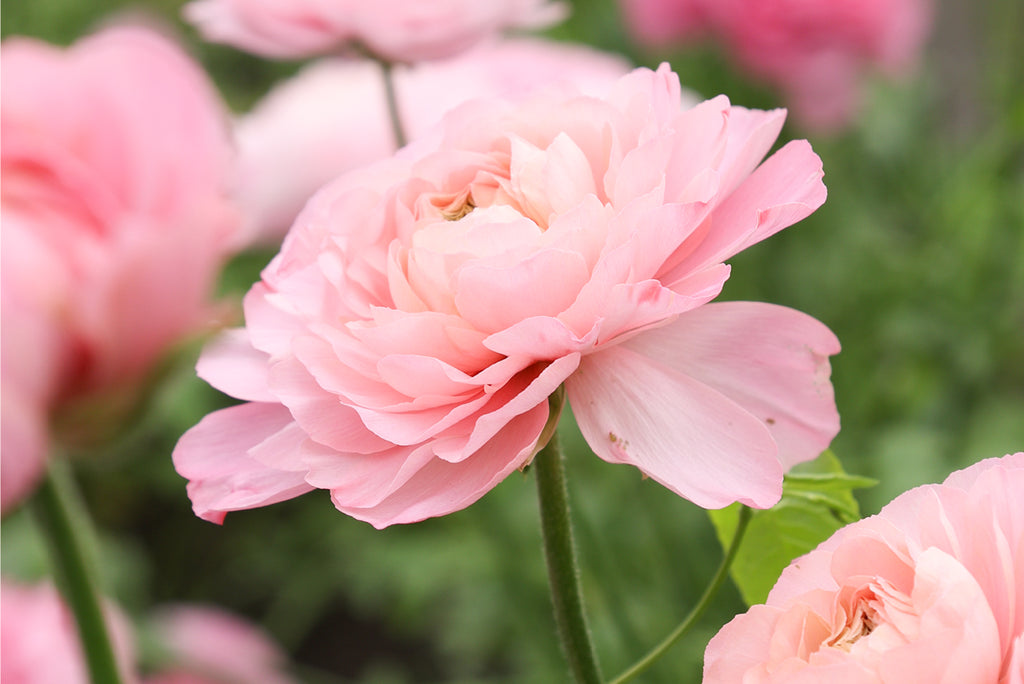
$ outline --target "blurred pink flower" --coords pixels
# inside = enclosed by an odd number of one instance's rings
[[[827,357],[839,350],[838,340],[820,322],[788,308],[749,302],[712,303],[730,273],[723,260],[810,214],[826,198],[820,161],[805,141],[790,142],[758,166],[778,135],[785,114],[732,107],[724,96],[684,109],[678,79],[665,65],[656,72],[638,69],[615,83],[606,99],[557,92],[520,101],[475,100],[449,112],[437,134],[413,143],[388,160],[344,176],[315,194],[245,302],[247,327],[230,333],[205,350],[198,373],[218,389],[250,402],[210,414],[181,439],[173,455],[199,516],[221,522],[226,511],[262,506],[318,488],[329,489],[339,510],[380,527],[441,515],[464,508],[534,457],[549,416],[548,397],[563,384],[582,432],[598,457],[632,466],[701,506],[718,507],[736,500],[763,507],[778,501],[784,469],[821,453],[838,430]]]
[[[24,585],[4,579],[0,584],[0,679],[5,684],[89,684],[89,678],[73,616],[54,587],[50,584]],[[122,613],[107,605],[106,617],[119,667],[125,682],[136,681],[131,675],[134,652],[133,637],[130,626]]]
[[[894,76],[908,69],[919,54],[931,22],[931,0],[731,0],[621,0],[626,14],[639,40],[660,45],[702,34],[712,34],[722,41],[736,62],[750,73],[780,88],[796,117],[806,125],[821,130],[837,129],[849,122],[859,106],[859,84],[865,72],[875,67]]]
[[[153,619],[154,630],[172,664],[144,679],[144,684],[221,684],[228,682],[251,684],[289,684],[293,680],[283,672],[287,657],[275,643],[249,623],[220,609],[195,605],[181,604],[161,610]]]
[[[390,124],[380,66],[370,61],[337,59],[312,63],[294,78],[277,87],[236,126],[240,165],[238,195],[247,221],[247,241],[278,244],[308,198],[329,181],[345,172],[391,156],[396,149]],[[394,69],[394,76],[403,126],[411,140],[424,136],[453,106],[476,97],[524,97],[529,93],[570,84],[589,94],[598,94],[630,70],[625,60],[590,48],[536,39],[518,39],[488,42],[454,58]]]
[[[1021,652],[1024,616],[1024,452],[985,461],[951,475],[943,484],[918,487],[897,497],[877,515],[846,526],[812,552],[794,561],[783,573],[764,605],[757,605],[728,623],[710,642],[705,653],[704,683],[815,682],[869,682],[1019,684],[1024,676],[1024,656]]]
[[[350,50],[364,50],[379,59],[390,62],[408,63],[449,57],[470,48],[482,39],[509,28],[540,28],[564,18],[565,6],[548,0],[434,0],[428,2],[417,0],[194,0],[184,7],[185,18],[197,26],[207,40],[229,44],[252,53],[274,58],[301,58]]]
[[[222,195],[231,156],[224,113],[204,74],[175,46],[151,32],[135,29],[112,29],[86,39],[66,51],[30,39],[12,38],[2,46],[2,205],[2,478],[2,503],[5,510],[28,492],[43,469],[53,411],[89,397],[101,413],[109,404],[125,408],[135,400],[132,389],[167,347],[211,320],[207,297],[240,217]]]

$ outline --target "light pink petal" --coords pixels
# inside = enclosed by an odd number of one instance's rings
[[[778,449],[764,423],[715,389],[673,368],[671,360],[648,356],[629,348],[629,342],[586,356],[578,371],[566,381],[568,398],[585,439],[598,456],[607,461],[633,465],[674,492],[706,508],[719,508],[736,501],[760,508],[772,506],[780,497],[783,469],[776,456]]]
[[[769,648],[781,611],[765,605],[754,605],[746,613],[738,615],[723,627],[710,641],[705,649],[704,658],[703,684],[735,684],[746,681],[745,674],[750,670],[756,669],[769,660]]]
[[[766,424],[779,448],[779,458],[785,468],[816,457],[825,450],[840,428],[830,377],[829,356],[839,351],[839,342],[827,327],[811,317],[792,309],[763,303],[724,302],[709,304],[685,313],[672,323],[639,335],[626,344],[636,352],[657,359],[677,372],[693,378],[721,392]]]
[[[477,329],[484,332],[499,332],[526,318],[533,316],[556,316],[571,305],[590,275],[586,264],[581,256],[572,252],[550,249],[540,251],[509,268],[497,268],[484,263],[468,265],[460,270],[457,276],[455,303],[460,314]],[[550,278],[551,274],[558,274],[557,281]]]
[[[312,490],[300,472],[288,472],[270,468],[250,456],[249,451],[291,424],[293,418],[281,404],[248,403],[213,412],[184,434],[176,446],[172,455],[176,471],[190,481],[187,488],[196,516],[221,524],[227,512],[264,506],[289,499]]]
[[[205,347],[196,367],[197,374],[215,388],[235,398],[249,401],[272,402],[277,399],[268,391],[269,356],[263,352],[256,350],[249,341],[248,332],[243,328],[227,330]]]
[[[42,478],[46,469],[49,441],[47,433],[47,422],[45,413],[41,408],[14,396],[10,391],[5,391],[0,402],[0,510],[6,513],[28,496]]]
[[[487,338],[483,344],[490,350],[512,357],[521,357],[537,359],[559,358],[576,351],[585,352],[595,346],[600,324],[593,324],[591,328],[582,335],[578,335],[568,326],[559,319],[548,317],[532,317],[523,320],[508,328]]]
[[[687,273],[724,260],[806,217],[823,203],[826,196],[821,161],[806,141],[792,141],[773,155],[760,166],[730,195],[711,213],[711,228],[697,247],[678,262],[668,264],[660,278],[670,284]]]
[[[521,467],[533,456],[536,440],[547,421],[549,410],[546,403],[542,403],[512,419],[498,434],[471,457],[457,463],[435,459],[422,468],[403,486],[378,505],[371,507],[351,507],[340,501],[335,501],[337,508],[347,514],[370,523],[379,529],[394,524],[415,522],[463,509],[476,501],[514,470]]]

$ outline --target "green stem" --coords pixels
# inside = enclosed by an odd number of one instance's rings
[[[402,148],[407,144],[408,140],[404,131],[399,110],[393,71],[394,66],[391,62],[381,61],[387,106],[390,121],[394,139],[397,148]]]
[[[557,443],[557,433],[555,433],[534,460],[532,468],[536,473],[544,549],[555,616],[560,639],[576,682],[580,684],[599,684],[602,680],[586,623],[569,513],[563,455]]]
[[[73,499],[73,484],[58,464],[52,464],[33,500],[33,510],[46,532],[57,582],[75,618],[81,642],[93,684],[120,684],[121,680],[103,615],[100,599],[96,590],[86,552],[82,526],[84,513]]]
[[[714,576],[695,606],[677,627],[660,643],[641,659],[608,684],[625,684],[646,670],[683,636],[700,618],[706,610],[727,576],[730,567],[738,551],[751,516],[751,509],[741,505],[738,523],[731,543]]]

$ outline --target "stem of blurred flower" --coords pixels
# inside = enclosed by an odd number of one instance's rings
[[[612,680],[608,684],[625,684],[642,673],[667,652],[669,648],[685,635],[703,614],[720,588],[739,549],[751,516],[751,509],[745,506],[741,506],[735,533],[717,571],[694,607],[678,626],[660,643],[636,663]]]
[[[45,530],[57,583],[75,618],[92,684],[120,684],[121,680],[97,591],[86,545],[87,541],[85,526],[86,514],[80,503],[69,475],[56,459],[52,459],[48,471],[32,502],[33,511]]]
[[[599,684],[602,680],[586,622],[570,519],[563,455],[554,432],[544,448],[535,457],[532,468],[536,473],[544,549],[553,604],[560,639],[575,679],[580,684]]]
[[[396,148],[402,148],[407,144],[408,140],[403,127],[399,110],[393,71],[394,67],[392,63],[384,61],[380,61],[383,77],[388,112],[394,139],[396,144]]]

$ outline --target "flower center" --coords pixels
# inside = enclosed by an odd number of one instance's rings
[[[855,603],[853,614],[846,625],[837,635],[827,642],[827,645],[844,651],[849,652],[855,643],[872,632],[879,623],[877,611],[871,606],[868,600],[862,598]]]
[[[469,191],[465,191],[455,196],[447,205],[439,208],[440,213],[443,218],[448,221],[457,221],[466,216],[476,208],[473,198]]]

